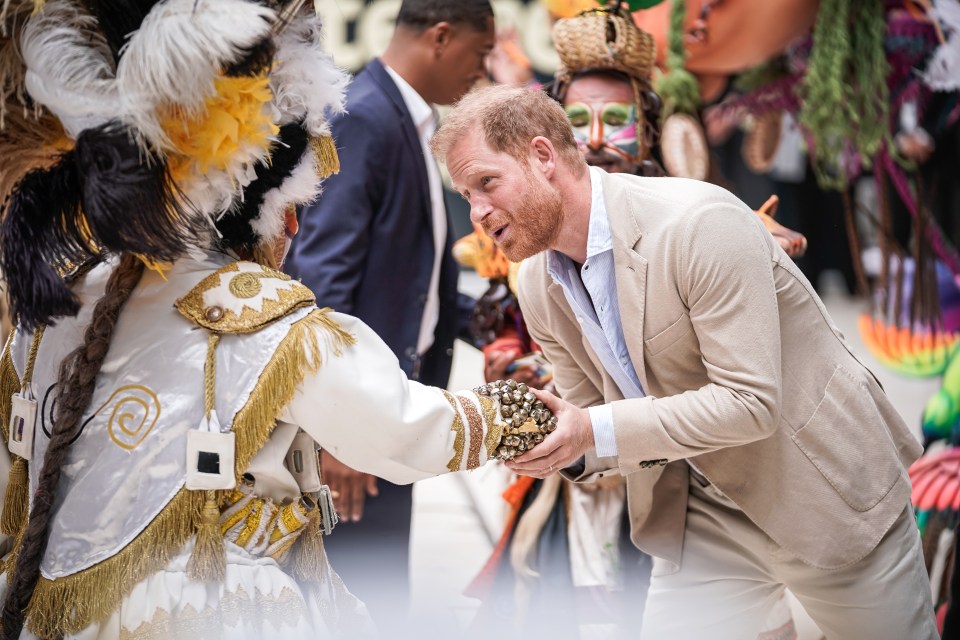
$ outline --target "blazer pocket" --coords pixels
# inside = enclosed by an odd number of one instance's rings
[[[808,422],[792,435],[792,439],[847,504],[856,511],[863,512],[872,508],[884,498],[900,477],[901,469],[897,453],[888,431],[886,422],[880,413],[867,387],[841,366],[837,367],[826,388],[822,399]]]
[[[682,313],[680,317],[663,330],[652,337],[644,341],[647,352],[651,355],[657,354],[673,344],[692,330],[692,323],[687,313]]]

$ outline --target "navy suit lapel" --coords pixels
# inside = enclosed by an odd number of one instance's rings
[[[399,124],[412,158],[419,158],[420,162],[413,163],[424,204],[423,210],[426,214],[432,229],[432,211],[428,179],[424,155],[417,131],[399,89],[379,58],[375,58],[368,63],[366,71],[391,102],[397,113]]]

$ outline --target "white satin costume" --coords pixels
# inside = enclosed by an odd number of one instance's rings
[[[303,491],[285,459],[300,429],[347,465],[399,484],[477,466],[490,459],[502,432],[499,415],[490,399],[467,392],[452,394],[407,380],[390,350],[368,327],[353,317],[315,308],[309,290],[280,273],[215,252],[201,252],[175,262],[163,275],[148,269],[122,310],[90,404],[64,467],[40,582],[30,607],[24,638],[64,631],[67,638],[295,638],[354,637],[369,626],[364,608],[345,589],[318,546],[313,558],[297,547],[315,521],[301,500]],[[215,347],[215,407],[221,430],[235,432],[238,490],[217,493],[228,566],[222,583],[189,580],[187,570],[205,492],[185,489],[187,432],[197,429],[205,416],[204,370],[212,332],[221,337]],[[40,340],[18,332],[7,346],[0,366],[3,394],[20,389],[32,345],[38,344],[30,388],[37,401],[36,435],[29,470],[31,496],[49,437],[59,363],[79,342],[114,264],[97,266],[73,286],[84,305],[79,315],[46,328]],[[6,440],[9,406],[4,406],[4,436]]]

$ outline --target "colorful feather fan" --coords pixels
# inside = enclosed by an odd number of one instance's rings
[[[945,526],[952,528],[956,526],[960,512],[960,447],[949,447],[940,452],[922,457],[912,465],[909,471],[912,487],[911,500],[917,513],[918,523],[922,533],[933,518],[943,518]]]

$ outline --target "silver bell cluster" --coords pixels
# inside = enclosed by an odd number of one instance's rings
[[[529,389],[525,383],[519,383],[512,379],[495,381],[481,386],[474,390],[478,395],[490,397],[499,403],[501,415],[506,423],[501,442],[497,448],[495,457],[502,460],[508,460],[520,455],[543,441],[546,435],[556,430],[558,419],[552,413]]]

